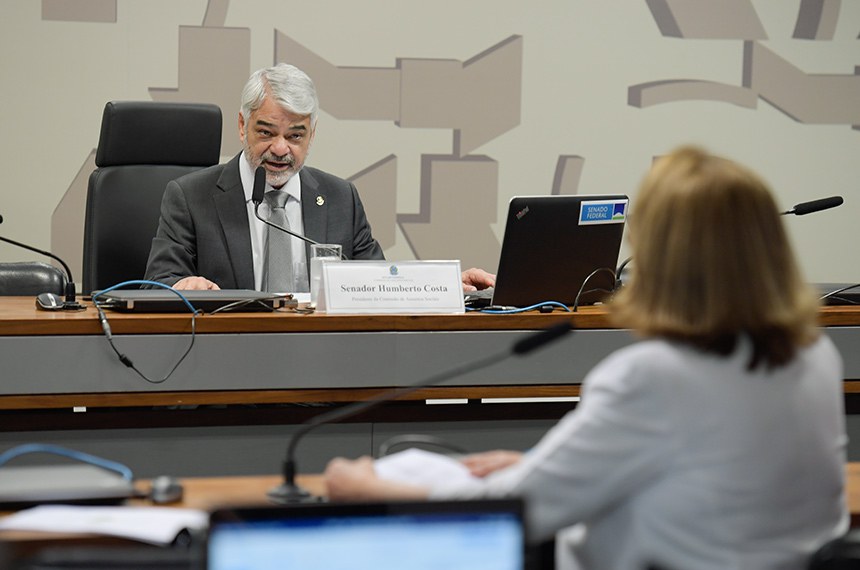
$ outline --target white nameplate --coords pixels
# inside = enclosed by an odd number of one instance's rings
[[[322,265],[322,281],[316,309],[320,312],[347,314],[399,313],[425,313],[448,314],[465,312],[459,261],[325,261]]]

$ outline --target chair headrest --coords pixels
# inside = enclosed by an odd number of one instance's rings
[[[220,108],[213,104],[198,103],[138,102],[127,102],[113,101],[107,103],[104,109],[96,160],[97,167],[142,164],[167,164],[187,166],[210,166],[218,163],[220,155],[222,120]]]

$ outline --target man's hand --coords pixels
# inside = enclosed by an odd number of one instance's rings
[[[173,286],[174,289],[181,290],[218,290],[221,288],[216,284],[203,277],[197,276],[191,276],[178,280]]]
[[[463,290],[467,292],[470,291],[480,290],[495,286],[496,276],[478,268],[471,268],[461,273],[461,277],[463,285]]]

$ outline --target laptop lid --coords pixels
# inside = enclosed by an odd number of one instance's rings
[[[547,301],[555,301],[573,306],[581,287],[583,292],[579,300],[579,305],[591,304],[606,298],[614,287],[614,273],[618,259],[629,201],[625,194],[607,195],[577,195],[517,196],[510,201],[494,291],[492,298],[493,305],[524,307]]]
[[[220,309],[233,312],[266,311],[289,306],[295,306],[296,303],[289,294],[278,294],[249,290],[225,290],[189,290],[180,292],[195,308],[210,313]],[[190,312],[189,308],[176,293],[167,289],[159,288],[155,289],[113,290],[102,294],[94,292],[93,296],[101,306],[122,312]]]
[[[38,466],[3,466],[0,470],[0,508],[19,508],[44,503],[105,504],[117,503],[136,494],[132,481],[123,477],[115,472],[101,467],[87,464],[62,464]]]
[[[213,512],[210,517],[206,562],[206,570],[280,570],[316,568],[330,570],[400,570],[407,568],[418,570],[474,570],[478,568],[491,568],[499,570],[523,570],[525,563],[525,536],[522,501],[513,499],[445,502],[439,501],[372,503],[323,503],[289,506],[228,509]]]

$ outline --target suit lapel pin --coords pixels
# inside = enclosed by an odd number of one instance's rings
[[[316,198],[316,202],[317,206],[321,206],[324,205],[325,201],[325,200],[322,196],[318,195]]]

